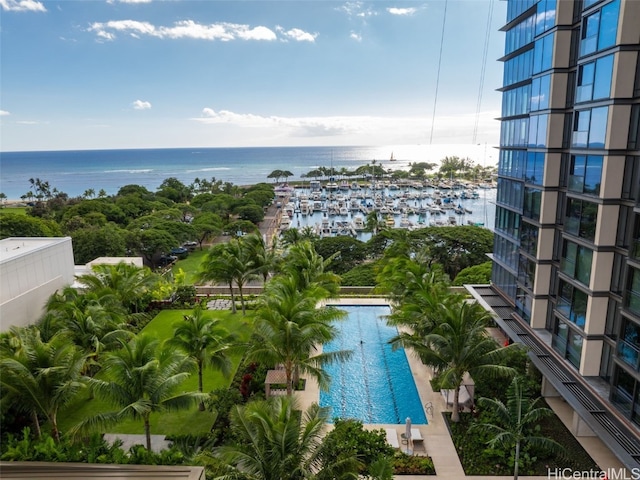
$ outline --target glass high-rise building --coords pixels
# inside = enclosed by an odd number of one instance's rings
[[[640,0],[508,0],[505,44],[501,129],[492,285],[468,287],[475,297],[494,312],[498,322],[512,340],[529,346],[532,359],[545,376],[543,395],[561,395],[575,409],[574,432],[601,436],[628,468],[640,468]]]

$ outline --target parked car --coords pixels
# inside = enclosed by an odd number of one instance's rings
[[[187,248],[183,247],[176,247],[172,249],[171,248],[170,254],[179,258],[186,258],[188,255],[189,251]]]
[[[161,267],[169,266],[170,265],[177,261],[178,257],[174,255],[162,255],[158,261],[158,266]]]
[[[188,241],[183,244],[183,248],[184,247],[189,251],[194,251],[198,245],[198,242],[194,241]]]

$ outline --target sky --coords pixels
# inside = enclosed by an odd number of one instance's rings
[[[501,86],[504,34],[498,30],[505,20],[506,1],[488,0],[335,1],[331,0],[205,0],[0,0],[0,151],[197,147],[485,144],[499,144],[500,94],[494,90]],[[480,90],[485,43],[488,39],[484,81]]]

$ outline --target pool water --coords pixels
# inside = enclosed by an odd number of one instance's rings
[[[352,358],[345,362],[338,362],[324,367],[331,377],[330,391],[320,393],[320,406],[331,407],[331,417],[358,419],[366,424],[402,424],[408,416],[414,424],[426,424],[427,421],[407,359],[404,349],[393,351],[388,341],[397,334],[397,329],[387,325],[384,316],[389,315],[390,311],[389,306],[340,306],[348,315],[346,319],[336,324],[339,333],[333,341],[324,345],[323,350],[327,352],[339,350],[353,350]]]

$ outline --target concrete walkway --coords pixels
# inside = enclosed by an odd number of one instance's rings
[[[113,444],[118,439],[123,442],[121,448],[127,453],[131,447],[135,445],[141,445],[146,446],[146,439],[145,435],[127,434],[104,434],[104,438],[109,444]],[[158,453],[162,450],[168,449],[170,441],[165,440],[165,435],[151,435],[151,450]]]

